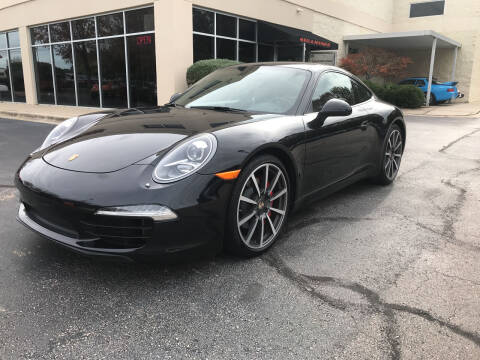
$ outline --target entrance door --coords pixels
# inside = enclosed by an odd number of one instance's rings
[[[335,52],[317,51],[310,51],[310,53],[308,61],[310,62],[317,63],[325,65],[333,66],[337,65],[335,63],[336,54]]]

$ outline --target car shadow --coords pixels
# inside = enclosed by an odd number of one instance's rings
[[[33,248],[29,251],[34,254],[25,265],[37,271],[57,269],[63,273],[68,273],[70,277],[87,275],[99,278],[103,277],[111,279],[124,277],[141,278],[144,282],[148,279],[158,280],[159,276],[181,277],[203,269],[215,267],[229,267],[257,261],[255,258],[247,259],[238,257],[223,253],[214,256],[206,254],[199,254],[178,258],[172,263],[151,258],[135,262],[118,261],[103,257],[94,257],[78,254],[31,233],[31,239],[27,244]],[[327,197],[313,202],[306,205],[291,215],[283,235],[274,246],[281,251],[281,244],[289,240],[290,235],[301,229],[314,225],[326,219],[330,221],[335,220],[335,215],[331,215],[331,209],[346,204],[354,209],[359,203],[364,204],[360,207],[358,215],[353,212],[353,216],[368,217],[392,190],[393,186],[386,187],[375,185],[368,181],[361,181]],[[338,216],[343,225],[348,224],[348,219]],[[303,246],[303,244],[297,243],[303,239],[296,239],[296,245]],[[369,206],[364,206],[367,198]]]

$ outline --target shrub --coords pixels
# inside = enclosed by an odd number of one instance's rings
[[[389,84],[381,85],[368,81],[364,82],[376,95],[376,96],[382,100],[403,108],[416,108],[421,107],[424,103],[424,95],[422,91],[417,87],[413,85],[403,85]]]
[[[227,59],[209,59],[207,60],[202,60],[198,61],[189,67],[187,71],[187,83],[189,86],[193,84],[207,75],[216,70],[225,67],[233,65],[239,64],[239,62]]]
[[[375,77],[381,77],[384,79],[391,79],[403,77],[405,71],[409,64],[413,63],[412,59],[404,56],[400,56],[394,52],[383,49],[375,48],[363,48],[358,53],[350,54],[340,60],[340,66],[352,73],[358,76],[368,79]]]

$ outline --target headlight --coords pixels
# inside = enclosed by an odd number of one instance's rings
[[[211,134],[202,134],[192,138],[187,141],[180,144],[165,155],[157,165],[153,173],[153,180],[159,183],[170,183],[184,178],[199,170],[212,158],[216,151],[217,143],[215,136]]]
[[[92,114],[82,115],[78,117],[70,118],[64,121],[58,125],[52,130],[43,143],[40,147],[32,153],[42,150],[52,145],[77,135],[84,131],[88,128],[92,126],[96,123],[107,114],[103,113],[94,113]]]
[[[38,151],[46,148],[58,142],[75,124],[78,119],[78,117],[73,117],[75,118],[70,118],[64,121],[58,125],[52,130],[43,143],[36,151]]]

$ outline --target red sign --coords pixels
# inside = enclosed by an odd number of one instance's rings
[[[300,38],[300,42],[309,44],[313,45],[326,47],[329,48],[331,47],[331,43],[329,42],[320,41],[306,38],[302,37]]]
[[[137,36],[136,41],[137,46],[149,45],[152,44],[152,36],[150,35],[146,35],[142,36]]]

